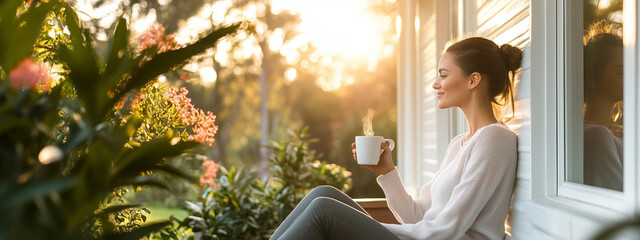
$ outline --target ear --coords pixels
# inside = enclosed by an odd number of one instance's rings
[[[468,76],[468,89],[470,90],[474,89],[479,86],[480,83],[482,79],[482,75],[481,74],[477,72],[474,72]]]

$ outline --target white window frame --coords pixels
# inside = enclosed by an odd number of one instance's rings
[[[638,147],[640,133],[638,119],[640,100],[638,96],[640,92],[637,70],[640,66],[638,59],[640,52],[637,46],[638,32],[638,6],[636,1],[624,1],[624,14],[624,108],[624,187],[622,192],[598,188],[564,181],[563,167],[565,163],[564,144],[564,61],[564,34],[565,30],[564,20],[571,16],[565,16],[565,3],[574,4],[573,0],[547,1],[531,1],[532,10],[531,43],[532,82],[538,82],[531,85],[531,139],[532,143],[531,150],[531,199],[525,202],[524,210],[525,218],[536,227],[552,237],[560,239],[583,239],[590,238],[603,227],[623,219],[637,217],[635,213],[640,209],[639,195],[640,187],[639,181],[640,165],[636,161],[639,156]]]
[[[625,196],[624,192],[595,187],[575,182],[583,179],[582,172],[583,166],[582,161],[569,161],[573,159],[583,159],[583,141],[574,141],[570,147],[567,143],[569,139],[576,140],[583,140],[583,119],[582,104],[583,98],[583,81],[568,81],[568,79],[583,79],[583,50],[582,46],[583,24],[583,1],[566,0],[559,2],[563,3],[558,9],[558,19],[564,20],[558,24],[558,49],[557,94],[558,103],[557,115],[558,143],[557,164],[558,186],[557,191],[559,196],[575,199],[579,199],[588,203],[610,208],[623,212],[628,209],[624,202]],[[625,72],[625,85],[630,81]],[[565,181],[571,177],[572,181]]]

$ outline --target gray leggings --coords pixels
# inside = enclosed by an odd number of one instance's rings
[[[278,228],[270,239],[286,240],[293,239],[317,240],[315,239],[345,239],[352,240],[369,239],[373,240],[377,239],[392,240],[399,239],[379,223],[373,219],[356,203],[349,197],[336,188],[329,186],[319,186],[306,195],[291,213]]]

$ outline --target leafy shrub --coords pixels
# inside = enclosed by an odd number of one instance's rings
[[[105,204],[112,195],[118,196],[127,187],[153,186],[166,187],[166,183],[155,178],[159,172],[195,182],[192,176],[168,164],[170,159],[191,151],[200,144],[196,139],[184,139],[180,132],[169,130],[144,141],[131,141],[144,120],[139,114],[134,113],[119,121],[111,121],[110,114],[117,103],[133,91],[138,91],[161,74],[174,68],[193,56],[213,47],[217,40],[240,29],[240,23],[213,30],[194,43],[180,48],[159,53],[155,47],[139,52],[130,49],[128,28],[124,18],[118,21],[106,59],[101,59],[94,49],[91,35],[81,25],[74,10],[62,0],[33,1],[26,7],[23,0],[5,0],[0,3],[0,159],[0,213],[0,239],[70,239],[85,238],[138,239],[169,224],[167,221],[140,226],[145,219],[142,212],[131,208],[145,209],[133,204]],[[68,42],[55,46],[46,54],[33,47],[42,34],[44,22],[52,12],[63,13],[63,21],[68,29]],[[51,89],[35,88],[48,78],[42,74],[44,67],[32,59],[34,54],[43,54],[56,63],[63,66],[63,80]]]
[[[217,188],[206,188],[201,198],[193,202],[186,201],[186,207],[191,214],[184,222],[191,226],[193,232],[199,232],[204,235],[206,239],[246,239],[250,236],[260,239],[268,238],[269,232],[277,223],[271,203],[267,201],[268,197],[265,193],[269,190],[265,184],[256,178],[256,174],[241,168],[232,167],[228,170],[221,168],[221,175],[217,181]]]
[[[315,151],[309,149],[309,144],[316,142],[316,139],[308,139],[308,129],[304,128],[297,132],[290,130],[289,134],[292,140],[288,142],[273,143],[271,147],[275,152],[271,158],[272,168],[270,168],[270,173],[273,177],[273,181],[270,185],[274,187],[274,203],[277,210],[279,222],[282,222],[304,196],[316,186],[325,185],[331,185],[345,192],[349,190],[351,185],[351,173],[342,167],[332,164],[327,164],[318,160]]]
[[[290,131],[291,141],[275,143],[271,146],[276,151],[271,157],[271,165],[269,169],[271,179],[261,181],[255,172],[240,168],[232,167],[228,170],[221,168],[221,176],[216,180],[217,188],[206,188],[202,196],[196,201],[186,201],[186,207],[190,215],[182,221],[182,226],[191,228],[194,233],[202,234],[204,239],[268,239],[278,226],[295,207],[298,202],[313,188],[320,185],[332,185],[343,191],[347,191],[351,185],[350,173],[343,168],[334,164],[329,164],[316,160],[315,152],[309,149],[309,144],[316,140],[307,139],[307,128],[298,132]]]

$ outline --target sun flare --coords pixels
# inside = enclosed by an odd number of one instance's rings
[[[300,37],[304,39],[316,48],[321,56],[316,57],[317,62],[312,55],[311,61],[336,69],[334,60],[339,59],[341,64],[362,64],[370,70],[375,69],[378,60],[391,54],[393,45],[385,42],[385,34],[394,33],[394,16],[382,16],[373,12],[370,8],[371,0],[354,0],[344,1],[336,0],[314,1],[286,0],[272,0],[272,14],[277,14],[283,11],[288,11],[294,14],[298,14],[302,21],[297,27]],[[331,76],[321,76],[317,82],[326,90],[334,90],[346,85],[353,83],[351,76],[332,73]],[[286,56],[295,54],[281,51]],[[390,3],[396,2],[393,0],[385,0]],[[339,71],[343,67],[337,67]]]
[[[394,53],[395,45],[397,38],[395,26],[397,21],[396,16],[377,13],[372,10],[372,4],[379,3],[393,4],[397,0],[350,0],[346,1],[336,0],[310,1],[306,0],[271,0],[271,13],[276,15],[285,11],[297,15],[301,21],[294,28],[298,34],[291,39],[286,39],[284,30],[280,28],[267,29],[265,25],[257,22],[256,28],[257,34],[265,34],[268,50],[281,54],[288,65],[301,67],[318,74],[317,83],[327,91],[338,89],[343,86],[353,84],[355,79],[347,71],[363,66],[370,71],[374,71],[379,60]],[[175,34],[176,41],[181,44],[187,43],[200,33],[216,25],[226,24],[240,20],[255,21],[260,12],[265,11],[264,4],[249,3],[246,7],[231,10],[233,6],[233,0],[220,0],[213,3],[207,3],[193,16],[179,24],[180,28]],[[262,54],[256,36],[241,33],[234,38],[240,47],[232,49],[230,39],[220,41],[215,51],[215,60],[223,67],[230,67],[232,61],[253,58],[260,58]],[[82,20],[98,19],[101,27],[108,27],[121,12],[116,11],[123,0],[113,0],[98,8],[92,7],[100,0],[78,0],[76,7],[83,11]],[[156,12],[152,9],[146,16],[139,13],[140,6],[136,3],[132,5],[132,21],[134,38],[145,31],[157,20]],[[218,77],[211,64],[200,63],[190,70],[199,73],[204,84],[214,83]],[[296,69],[290,68],[282,75],[289,83],[297,78]],[[302,59],[301,52],[307,49],[308,45],[313,46],[315,52],[307,59]],[[106,33],[98,32],[99,40],[106,39]],[[251,69],[259,69],[259,65]]]

